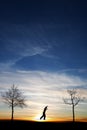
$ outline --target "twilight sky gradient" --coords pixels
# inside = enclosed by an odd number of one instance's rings
[[[17,108],[15,109],[14,118],[20,119],[38,120],[41,115],[44,106],[48,105],[47,116],[47,120],[57,121],[73,119],[72,118],[71,106],[64,104],[62,98],[68,96],[66,89],[77,88],[80,95],[86,97],[84,102],[80,102],[75,109],[76,115],[76,119],[80,119],[87,120],[87,99],[86,101],[87,95],[87,4],[86,0],[80,0],[79,2],[76,0],[62,0],[54,1],[56,0],[50,1],[46,0],[38,1],[34,0],[24,1],[6,1],[2,0],[4,1],[0,1],[0,92],[4,92],[14,84],[21,90],[23,91],[25,96],[26,96],[28,107],[23,109]],[[0,96],[0,118],[3,119],[9,118],[10,120],[11,111],[6,104],[3,103]]]

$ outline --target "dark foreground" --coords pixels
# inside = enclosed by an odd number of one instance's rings
[[[75,122],[74,124],[71,122],[60,122],[62,123],[56,122],[38,122],[24,121],[16,121],[16,120],[12,122],[8,120],[1,120],[0,123],[0,130],[4,130],[9,129],[10,130],[11,129],[12,130],[12,128],[15,129],[20,129],[21,130],[22,129],[27,130],[27,129],[31,130],[34,129],[35,130],[36,129],[41,130],[42,129],[46,130],[49,129],[47,130],[54,129],[52,130],[60,129],[58,130],[63,129],[64,130],[69,129],[73,129],[71,128],[78,130],[87,130],[87,123],[85,122]]]

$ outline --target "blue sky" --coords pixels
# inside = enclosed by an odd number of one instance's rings
[[[61,106],[65,104],[62,102],[62,98],[66,90],[70,88],[78,88],[81,95],[86,96],[87,94],[87,35],[87,7],[86,9],[87,2],[83,0],[83,1],[68,1],[63,0],[59,1],[45,1],[28,1],[30,2],[22,1],[11,1],[13,2],[1,1],[0,4],[0,87],[0,91],[3,91],[9,88],[13,84],[18,85],[20,89],[22,89],[30,102],[30,106],[31,114],[35,107],[41,111],[45,104],[50,106],[48,113],[50,119],[54,119],[55,115],[57,115],[56,119],[57,118],[67,118],[67,111],[70,111],[70,109],[65,111]],[[84,103],[83,107],[78,106],[78,110],[83,113],[81,118],[86,118],[85,111],[87,107],[86,103]],[[40,112],[36,111],[35,113],[29,116],[32,118]],[[3,109],[5,104],[1,103],[1,114]],[[25,109],[25,111],[29,110],[29,108]],[[71,117],[71,112],[69,116]],[[53,106],[57,106],[54,108]],[[24,118],[26,118],[26,114]],[[79,118],[79,113],[78,116]]]

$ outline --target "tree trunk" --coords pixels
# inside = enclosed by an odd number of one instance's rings
[[[12,103],[12,113],[11,120],[13,120],[14,109],[13,104],[13,100]]]
[[[74,109],[74,105],[72,106],[73,116],[73,122],[75,122],[75,114]]]

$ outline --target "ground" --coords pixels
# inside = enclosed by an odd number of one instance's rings
[[[71,128],[78,130],[85,130],[86,129],[87,130],[87,122],[75,122],[74,124],[71,122],[40,122],[26,121],[22,121],[18,120],[20,121],[15,120],[12,122],[9,120],[0,120],[0,128],[3,129],[9,129],[10,130],[11,129],[12,130],[12,128],[15,129],[39,129],[37,130],[41,129],[39,130],[43,129],[47,130],[45,129],[55,129],[53,130],[58,129],[73,129]]]

